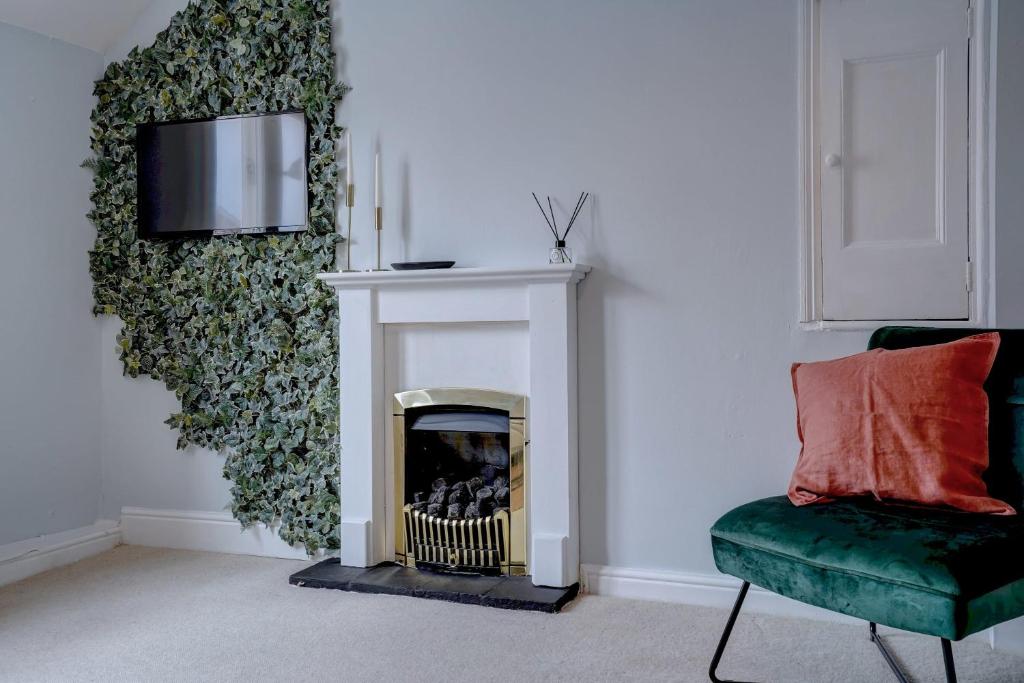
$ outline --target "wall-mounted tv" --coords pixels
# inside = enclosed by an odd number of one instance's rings
[[[210,119],[139,124],[136,130],[138,201],[138,235],[143,238],[201,237],[225,234],[303,231],[307,224],[308,188],[306,175],[308,151],[306,118],[302,111],[212,118]]]

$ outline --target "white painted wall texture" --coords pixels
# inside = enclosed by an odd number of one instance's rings
[[[344,79],[354,88],[341,112],[353,131],[359,188],[356,264],[369,265],[372,254],[368,203],[374,146],[379,142],[385,171],[385,260],[451,258],[466,266],[544,263],[550,238],[529,192],[557,196],[564,212],[584,188],[594,195],[568,242],[594,270],[580,286],[580,454],[582,553],[584,563],[697,572],[713,571],[707,528],[726,509],[753,498],[784,492],[797,450],[789,375],[790,362],[862,351],[866,333],[805,333],[798,330],[796,3],[789,0],[746,2],[500,2],[378,0],[338,3],[336,40]]]
[[[371,204],[373,151],[379,143],[384,165],[385,261],[451,258],[463,266],[542,264],[551,240],[529,193],[552,194],[563,217],[581,189],[594,193],[568,242],[594,270],[580,288],[580,430],[582,553],[584,563],[693,573],[713,572],[707,529],[720,514],[743,501],[784,492],[797,451],[789,373],[790,362],[834,357],[863,350],[867,332],[806,332],[799,329],[797,222],[797,0],[668,1],[601,1],[348,0],[335,2],[335,39],[341,77],[353,87],[340,116],[353,131],[357,180],[355,266],[372,264]],[[105,509],[127,506],[221,509],[227,502],[226,484],[219,483],[219,459],[208,452],[176,453],[162,418],[174,408],[172,398],[153,382],[121,379],[109,327],[104,338]],[[135,43],[147,44],[184,0],[158,0],[107,57],[120,57]],[[1024,245],[1006,239],[1007,259],[1024,252]],[[999,281],[1001,296],[1010,301],[1021,291]],[[142,421],[125,428],[117,410]],[[1008,204],[1001,219],[1016,220]]]
[[[996,230],[994,240],[996,283],[995,311],[999,324],[1006,326],[1024,326],[1024,269],[1021,262],[1024,255],[1024,135],[1024,22],[1024,3],[1011,0],[1000,2],[997,35],[997,58],[998,80],[996,114],[994,200]]]
[[[87,252],[95,235],[85,215],[89,209],[90,172],[79,167],[89,152],[89,116],[93,103],[91,82],[101,74],[102,58],[95,53],[6,24],[0,24],[0,292],[0,493],[0,545],[93,524],[98,515],[100,500],[100,459],[99,322],[91,316],[92,301]]]

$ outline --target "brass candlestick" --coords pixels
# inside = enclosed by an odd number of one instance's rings
[[[382,207],[378,206],[375,210],[375,225],[377,236],[377,262],[376,271],[382,271],[381,262],[381,244],[382,222]]]
[[[352,216],[354,204],[354,184],[347,184],[346,197],[346,203],[348,215],[347,238],[346,237],[347,247],[346,267],[344,272],[353,272],[351,266],[352,240]]]

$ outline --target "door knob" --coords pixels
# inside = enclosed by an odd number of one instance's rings
[[[839,155],[831,153],[825,156],[825,163],[827,167],[833,168],[837,167],[841,164],[841,159]]]

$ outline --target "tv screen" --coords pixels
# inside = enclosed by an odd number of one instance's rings
[[[148,123],[137,126],[138,234],[145,238],[195,237],[223,234],[304,231],[307,221],[307,141],[306,120],[303,112],[286,112],[191,121]]]

